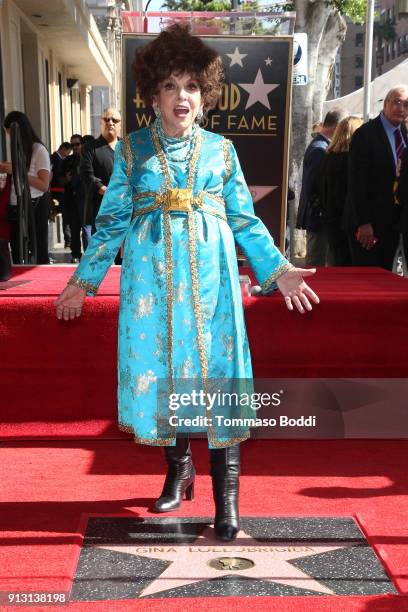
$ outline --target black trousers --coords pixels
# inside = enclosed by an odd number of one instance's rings
[[[392,271],[394,259],[399,241],[399,232],[395,230],[388,230],[388,231],[376,236],[378,240],[377,244],[370,249],[364,249],[356,239],[354,235],[349,235],[349,243],[351,252],[352,266],[380,267]]]
[[[66,211],[66,217],[68,221],[70,228],[71,235],[70,239],[70,243],[72,258],[81,258],[81,233],[82,227],[81,220],[77,205],[77,203],[74,199],[73,201],[64,203]]]
[[[46,265],[50,263],[48,252],[48,223],[50,208],[50,201],[48,193],[44,193],[41,197],[32,200],[36,230],[37,250],[37,256],[36,265]],[[13,260],[15,264],[21,263],[18,253],[18,223],[14,221],[11,225],[11,241],[10,241]]]
[[[352,266],[349,243],[347,234],[341,229],[339,221],[338,225],[330,224],[327,228],[328,252],[328,266]]]

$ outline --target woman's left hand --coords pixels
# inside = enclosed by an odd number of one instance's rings
[[[11,162],[7,161],[3,161],[5,162],[0,162],[0,172],[6,173],[11,175],[12,173],[12,166]]]
[[[312,310],[312,306],[310,300],[316,304],[320,302],[319,298],[309,286],[304,282],[303,277],[315,274],[316,268],[310,269],[293,268],[280,276],[276,281],[278,287],[284,297],[287,308],[292,312],[294,304],[301,313]]]

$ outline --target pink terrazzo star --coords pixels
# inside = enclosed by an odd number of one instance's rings
[[[190,544],[167,544],[138,546],[134,545],[103,545],[95,547],[139,556],[172,562],[164,571],[143,590],[140,596],[145,596],[205,580],[220,578],[226,575],[236,575],[248,578],[257,579],[331,595],[335,593],[312,577],[294,566],[288,561],[327,552],[347,548],[354,544],[339,545],[324,543],[313,543],[313,547],[303,543],[281,543],[259,542],[242,530],[238,532],[237,539],[230,544],[220,544],[214,537],[213,528],[208,527]],[[233,562],[233,558],[250,559],[254,564],[252,568],[240,569],[240,563]],[[227,569],[220,570],[210,566],[209,562],[222,558],[226,560],[224,564]]]

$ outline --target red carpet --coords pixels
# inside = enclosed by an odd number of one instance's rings
[[[161,489],[163,464],[160,449],[136,445],[129,441],[100,441],[73,444],[66,442],[16,442],[1,446],[1,525],[5,532],[0,553],[0,590],[68,590],[76,565],[81,541],[79,524],[85,515],[149,515],[147,508]],[[406,463],[408,441],[344,441],[255,441],[243,445],[243,468],[241,502],[241,514],[248,516],[355,516],[400,593],[408,593],[408,517]],[[408,595],[404,598],[399,596],[351,597],[312,597],[250,598],[250,609],[296,611],[356,610],[369,612],[383,610],[408,610]],[[199,474],[195,502],[185,502],[175,516],[213,515],[206,447],[202,441],[195,441],[193,449]],[[81,610],[175,610],[181,601],[145,601],[71,603],[70,608]],[[212,598],[208,600],[190,599],[182,601],[187,610],[241,610],[247,601]]]
[[[125,437],[116,429],[116,353],[119,268],[113,265],[102,285],[97,299],[88,298],[83,317],[69,323],[55,319],[53,302],[74,270],[75,266],[14,267],[11,285],[3,283],[8,289],[0,292],[0,354],[6,356],[0,374],[3,404],[0,437],[11,439],[34,439],[95,437],[114,438]],[[408,377],[408,329],[406,323],[408,308],[408,280],[379,269],[321,269],[310,282],[321,297],[321,303],[314,311],[303,316],[287,311],[279,295],[268,298],[245,298],[244,307],[255,375],[259,378],[354,377]]]
[[[112,267],[102,286],[97,300],[88,299],[83,318],[68,325],[55,319],[53,301],[72,273],[73,266],[29,268],[15,267],[12,282],[5,291],[0,290],[0,330],[2,362],[2,421],[0,435],[9,442],[0,443],[0,524],[2,531],[0,554],[0,591],[69,590],[79,554],[86,515],[150,516],[147,508],[161,490],[164,468],[160,449],[135,445],[116,429],[116,323],[119,268]],[[256,440],[243,445],[243,474],[241,482],[241,515],[246,516],[354,516],[399,591],[400,596],[213,598],[205,599],[86,602],[70,603],[69,609],[84,611],[177,610],[182,606],[188,611],[276,610],[288,612],[333,611],[383,612],[408,610],[408,482],[406,466],[408,440],[346,440],[320,441]],[[323,301],[317,310],[303,317],[287,312],[278,297],[245,299],[245,312],[255,371],[257,377],[408,377],[407,281],[381,270],[321,270],[311,283]],[[185,502],[175,516],[209,516],[213,510],[206,446],[204,441],[193,441],[198,473],[195,502]],[[55,606],[30,606],[31,610],[62,610]]]

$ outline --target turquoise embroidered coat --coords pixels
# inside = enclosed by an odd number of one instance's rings
[[[119,428],[133,433],[137,442],[155,445],[174,445],[178,424],[169,426],[168,394],[180,387],[180,380],[199,381],[205,389],[215,380],[252,380],[250,355],[245,328],[235,246],[235,241],[247,258],[260,284],[266,289],[291,266],[276,247],[266,227],[254,214],[252,199],[232,143],[219,135],[197,128],[190,156],[185,162],[168,160],[155,125],[130,134],[116,145],[113,172],[96,221],[96,231],[70,282],[86,289],[88,295],[94,295],[124,240],[124,254],[121,273],[118,345],[118,396]],[[199,431],[206,431],[210,448],[227,446],[249,437],[247,428],[238,431],[218,426],[209,418]],[[191,417],[199,413],[191,406],[183,410]],[[229,416],[238,415],[236,409],[225,409]],[[206,405],[203,415],[211,418],[211,412]]]

